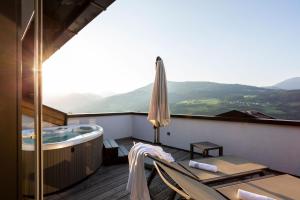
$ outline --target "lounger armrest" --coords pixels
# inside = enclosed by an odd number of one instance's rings
[[[159,175],[165,184],[174,191],[186,199],[190,199],[190,195],[189,197],[187,194],[180,190],[175,186],[168,181],[164,176],[160,168],[156,163],[154,160],[154,165]]]

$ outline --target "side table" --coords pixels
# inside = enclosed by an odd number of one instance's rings
[[[193,159],[194,157],[194,148],[195,148],[199,149],[202,153],[203,158],[204,157],[208,157],[209,155],[209,151],[212,150],[218,150],[219,152],[219,156],[223,156],[223,146],[218,145],[210,142],[204,141],[206,142],[202,142],[192,143],[190,145],[190,159]]]

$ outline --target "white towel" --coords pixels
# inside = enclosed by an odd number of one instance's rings
[[[130,199],[133,200],[150,200],[149,190],[148,189],[147,182],[144,169],[144,156],[146,153],[150,155],[155,156],[168,162],[174,162],[174,158],[168,153],[164,152],[162,148],[158,146],[148,145],[150,144],[136,143],[131,149],[128,155],[129,163],[129,174],[128,181],[126,189],[131,193],[130,195]]]
[[[217,172],[218,171],[218,167],[214,165],[203,163],[198,162],[190,160],[189,162],[189,166],[195,168],[204,170],[213,172]]]
[[[240,189],[238,189],[237,195],[238,199],[245,200],[276,200],[274,199],[273,198],[262,195],[261,195],[254,193],[250,192]]]

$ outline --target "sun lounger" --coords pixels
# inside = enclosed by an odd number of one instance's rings
[[[190,176],[184,173],[178,168],[171,168],[170,165],[166,165],[159,162],[154,162],[154,165],[159,175],[165,184],[175,192],[181,196],[186,199],[204,200],[222,200],[226,199],[235,200],[239,200],[237,196],[238,189],[276,199],[277,200],[293,200],[300,199],[300,179],[287,174],[283,175],[275,176],[268,176],[256,178],[255,180],[246,181],[232,184],[228,186],[209,187],[198,181],[192,176]],[[175,197],[175,195],[170,195],[171,198]]]
[[[266,166],[259,164],[247,161],[238,157],[232,156],[227,156],[198,159],[197,161],[204,163],[216,165],[218,168],[218,172],[211,172],[203,170],[192,168],[188,166],[188,161],[181,161],[172,163],[168,163],[159,159],[148,156],[152,159],[159,164],[165,165],[179,172],[184,174],[197,181],[207,184],[225,180],[263,173],[267,168]]]
[[[238,200],[237,193],[238,189],[240,189],[257,194],[263,195],[278,200],[295,200],[300,199],[300,179],[287,174],[265,178],[260,179],[247,182],[243,182],[236,184],[219,188],[216,190],[227,198],[231,200]]]

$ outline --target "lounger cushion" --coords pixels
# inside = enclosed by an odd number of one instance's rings
[[[189,161],[190,160],[178,162],[181,164],[192,173],[197,176],[200,180],[206,183],[207,182],[218,180],[222,180],[232,176],[234,175],[238,175],[247,174],[250,172],[258,172],[262,170],[267,168],[266,166],[259,164],[247,161],[247,160],[237,157],[233,156],[223,156],[221,157],[216,157],[197,159],[195,161],[209,164],[216,165],[218,169],[218,172],[211,172],[199,169],[192,168],[188,166]]]
[[[292,176],[290,175],[279,175],[281,176],[277,176],[266,178],[264,178],[244,183],[241,183],[229,186],[224,187],[217,189],[218,191],[228,198],[232,200],[238,200],[237,195],[237,193],[238,189],[242,189],[251,192],[270,197],[275,199],[282,200],[295,200],[300,199],[300,179]]]

